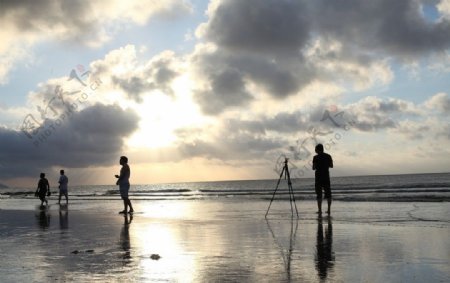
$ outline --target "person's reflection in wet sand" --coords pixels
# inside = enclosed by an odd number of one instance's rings
[[[61,205],[60,208],[59,213],[59,217],[60,229],[62,230],[66,230],[69,228],[68,219],[68,209],[67,205]]]
[[[325,235],[324,237],[322,219],[320,216],[318,219],[317,235],[316,254],[315,260],[316,262],[316,269],[321,280],[322,279],[326,279],[328,275],[329,269],[333,268],[335,259],[334,254],[332,247],[332,224],[331,217],[328,217],[328,222],[327,227],[325,230]]]
[[[130,248],[131,248],[130,240],[129,227],[134,217],[130,214],[124,214],[124,224],[121,230],[120,237],[120,245],[124,252],[123,256],[122,257],[124,260],[124,264],[128,264],[131,260]]]
[[[36,214],[36,218],[41,229],[46,230],[49,228],[50,224],[50,215],[46,209],[40,209],[40,211]]]

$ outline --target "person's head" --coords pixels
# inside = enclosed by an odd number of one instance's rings
[[[64,170],[61,169],[60,171],[60,175],[64,175],[65,171],[64,173]]]
[[[321,144],[317,144],[315,148],[315,152],[319,154],[319,153],[323,153],[324,151],[323,145]]]
[[[129,163],[128,162],[128,158],[125,156],[121,156],[120,159],[120,161],[119,161],[121,165]]]
[[[40,173],[40,178],[45,178],[45,173]]]

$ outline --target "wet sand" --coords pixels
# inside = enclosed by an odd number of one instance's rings
[[[91,281],[106,282],[340,282],[450,282],[450,203],[432,203],[334,202],[332,217],[317,217],[315,202],[297,202],[299,217],[292,220],[289,202],[275,201],[270,210],[267,221],[264,217],[269,203],[264,201],[218,200],[206,200],[134,201],[136,213],[131,217],[117,214],[122,205],[120,201],[74,201],[67,207],[60,207],[52,200],[49,209],[40,210],[35,200],[21,199],[1,199],[0,204],[0,248],[2,255],[0,268],[1,282],[87,282]]]

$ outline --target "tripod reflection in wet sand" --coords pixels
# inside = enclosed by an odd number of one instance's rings
[[[294,251],[296,239],[297,237],[298,223],[298,219],[291,218],[290,223],[290,228],[289,245],[288,247],[284,247],[282,243],[279,242],[270,224],[268,219],[266,217],[266,222],[269,230],[273,238],[281,253],[281,257],[282,257],[286,273],[286,278],[289,283],[291,280],[291,269],[292,255]]]

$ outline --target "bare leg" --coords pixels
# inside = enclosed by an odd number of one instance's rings
[[[331,206],[332,200],[330,196],[327,200],[328,202],[328,209],[327,213],[330,214],[331,214]]]
[[[129,210],[130,214],[132,212],[134,212],[130,199],[128,198],[127,200],[129,208],[130,208]]]
[[[322,211],[322,208],[321,210],[322,206],[322,199],[321,198],[317,198],[318,212],[319,213],[323,212]]]

